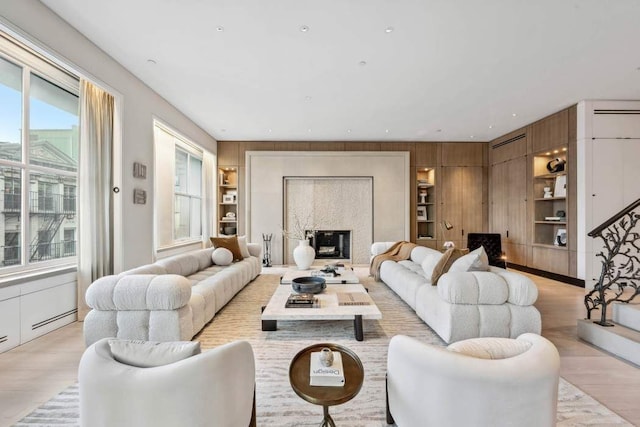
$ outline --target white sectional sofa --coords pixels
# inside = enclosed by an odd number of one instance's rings
[[[250,256],[226,266],[214,265],[212,258],[213,247],[174,256],[115,275],[102,277],[91,284],[85,296],[87,303],[92,309],[84,319],[84,341],[89,345],[105,337],[159,341],[180,341],[189,340],[203,328],[206,323],[246,285],[261,272],[261,246],[257,244],[247,244]]]
[[[427,256],[434,257],[441,256],[440,252],[425,247],[417,246],[412,250],[410,259],[396,262],[388,260],[383,262],[380,267],[380,278],[386,284],[399,296],[447,343],[478,337],[506,337],[515,338],[526,332],[541,334],[541,320],[540,313],[533,305],[537,298],[538,292],[534,283],[524,275],[495,267],[490,267],[489,271],[448,272],[442,275],[434,287],[431,283],[431,274],[423,269],[422,263]],[[394,242],[377,242],[371,246],[372,257],[387,250]]]

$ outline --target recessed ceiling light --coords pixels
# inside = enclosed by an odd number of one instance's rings
[[[388,33],[390,33],[394,31],[394,28],[390,26],[386,28],[385,27],[385,32]]]
[[[272,131],[272,129],[268,129],[268,132],[271,133]]]
[[[299,30],[302,32],[308,32],[310,28],[308,27],[309,26],[304,25],[300,26]]]
[[[219,25],[216,29],[216,31],[221,32],[225,31],[224,30],[224,27],[220,26]]]
[[[155,65],[156,64],[158,63],[155,60],[151,59],[147,59],[147,63]]]
[[[470,138],[473,139],[474,137],[474,135],[470,135]]]
[[[512,113],[512,116],[515,117],[518,115],[516,113]]]
[[[359,64],[361,66],[366,66],[367,64],[367,62],[363,60],[364,61],[360,61]]]
[[[309,133],[312,132],[312,129],[309,128],[308,131]]]
[[[551,155],[551,152],[547,152],[547,153],[544,154],[546,155]]]
[[[347,133],[351,133],[353,131],[351,129],[347,129]]]
[[[310,102],[312,98],[311,96],[305,96],[305,100],[306,102]]]
[[[490,125],[488,126],[490,130],[491,129],[493,128],[493,125]]]
[[[389,129],[385,129],[385,133],[389,133],[390,132]]]

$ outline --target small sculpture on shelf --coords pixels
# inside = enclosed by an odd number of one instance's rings
[[[553,196],[551,189],[551,187],[545,187],[543,188],[544,192],[543,198],[552,198]]]
[[[427,193],[426,191],[420,191],[419,195],[420,199],[420,202],[418,203],[424,204],[426,203]]]

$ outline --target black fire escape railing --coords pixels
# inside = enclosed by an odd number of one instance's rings
[[[640,214],[634,211],[640,206],[640,198],[589,232],[588,236],[602,239],[604,243],[604,249],[595,255],[601,259],[602,268],[598,282],[590,292],[586,294],[584,301],[587,311],[587,318],[591,320],[591,311],[601,309],[601,320],[594,322],[603,326],[613,326],[606,318],[608,305],[615,301],[627,303],[634,299],[640,292],[640,268],[639,247],[640,233],[634,230],[640,218]],[[627,288],[632,291],[624,295]],[[613,295],[608,294],[609,290]]]

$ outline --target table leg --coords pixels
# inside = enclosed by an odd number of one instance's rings
[[[355,337],[357,341],[363,341],[363,332],[362,315],[355,315],[354,322]]]
[[[262,331],[276,331],[277,329],[277,320],[262,320]],[[263,312],[266,307],[262,305],[261,311]]]
[[[324,417],[320,427],[336,427],[335,423],[329,413],[329,407],[327,406],[323,406],[323,409]]]

